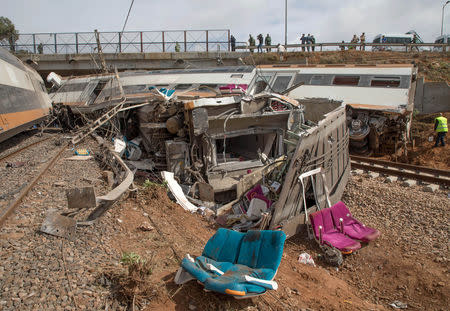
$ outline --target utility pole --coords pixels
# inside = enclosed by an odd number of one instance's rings
[[[285,48],[287,45],[287,0],[285,0]],[[450,1],[450,0],[448,1],[449,3]]]
[[[450,0],[449,0],[443,5],[442,12],[441,27],[441,36],[443,35],[443,31],[444,17],[444,11],[447,4],[450,3]]]

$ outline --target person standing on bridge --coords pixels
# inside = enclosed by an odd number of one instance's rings
[[[307,47],[307,51],[310,52],[311,36],[311,34],[308,34],[306,38]]]
[[[248,42],[250,47],[254,47],[255,45],[255,39],[251,36],[253,35],[249,34],[249,38]],[[254,52],[254,48],[251,48],[249,49],[252,54]]]
[[[360,37],[360,44],[361,42],[360,50],[365,50],[365,42],[366,38],[365,37],[365,33],[363,32]]]
[[[230,39],[231,47],[231,51],[235,51],[236,41],[235,37],[232,35],[231,35]]]
[[[440,141],[441,145],[441,146],[445,146],[445,142],[444,139],[448,130],[447,118],[444,117],[442,113],[441,112],[439,117],[435,118],[435,122],[434,129],[437,133],[436,141],[434,147],[438,147]]]
[[[267,52],[271,52],[271,48],[267,46],[271,46],[271,38],[269,34],[267,34],[267,36],[265,38],[265,44],[267,48],[266,49]]]
[[[264,38],[262,34],[257,35],[258,43],[257,49],[258,53],[263,53],[263,51],[262,47],[264,42]]]
[[[305,44],[307,40],[305,36],[305,34],[302,34],[301,38],[300,39],[302,46],[302,50],[304,53],[305,49]]]

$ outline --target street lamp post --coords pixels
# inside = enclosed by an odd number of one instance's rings
[[[450,0],[449,0],[443,5],[442,12],[441,28],[441,37],[443,34],[443,30],[444,16],[444,12],[446,5],[450,3]]]
[[[285,46],[287,46],[287,0],[285,0]],[[450,0],[448,1],[446,2],[450,2]]]

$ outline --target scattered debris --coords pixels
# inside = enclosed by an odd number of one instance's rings
[[[60,215],[56,209],[51,209],[46,212],[46,217],[42,223],[40,231],[49,234],[56,236],[63,237],[69,239],[73,239],[76,229],[76,220],[72,218]]]
[[[150,231],[154,230],[154,228],[149,222],[145,222],[141,224],[138,228],[139,230],[144,231]]]
[[[70,157],[66,158],[66,160],[80,161],[84,161],[93,159],[93,157],[89,155],[85,156],[87,155],[77,155]]]
[[[18,162],[7,162],[6,164],[6,168],[17,168],[22,167],[26,165],[26,162],[20,161]]]
[[[188,201],[182,190],[182,189],[179,184],[175,181],[174,177],[174,173],[163,171],[161,174],[169,189],[174,196],[178,204],[182,206],[185,210],[192,212],[191,213],[195,212],[199,209],[198,208]]]
[[[312,257],[307,253],[304,252],[299,255],[298,261],[303,264],[307,264],[315,267],[316,266],[314,261]]]
[[[73,209],[84,209],[91,208],[96,206],[96,198],[94,190],[94,187],[90,187],[76,188],[66,189],[66,193],[68,208]]]
[[[390,304],[388,305],[396,309],[407,309],[408,307],[408,305],[407,304],[397,300],[395,301],[394,301]]]
[[[72,139],[74,145],[92,133],[104,145],[112,143],[115,149],[109,151],[117,163],[111,163],[111,155],[96,154],[95,158],[105,164],[105,168],[114,174],[114,183],[110,172],[106,177],[110,187],[121,179],[122,183],[111,191],[110,195],[96,198],[98,207],[88,218],[88,222],[102,214],[131,184],[135,174],[149,178],[160,172],[174,198],[184,209],[209,215],[207,219],[212,219],[214,213],[219,223],[239,231],[254,229],[282,229],[289,237],[300,231],[304,223],[305,197],[311,198],[313,189],[320,187],[319,181],[313,180],[300,196],[297,177],[306,171],[322,167],[327,178],[327,187],[334,190],[330,200],[334,203],[340,199],[349,175],[348,143],[349,139],[345,108],[340,101],[322,98],[296,100],[291,95],[300,93],[305,83],[294,84],[282,94],[274,92],[273,88],[261,87],[262,82],[256,78],[248,84],[230,83],[224,75],[222,83],[218,82],[207,96],[197,93],[193,96],[188,92],[179,92],[179,88],[159,87],[147,84],[156,77],[145,75],[147,81],[141,86],[123,85],[126,75],[116,73],[88,78],[85,92],[79,94],[80,98],[67,99],[64,83],[54,95],[55,102],[64,99],[66,109],[70,110],[72,114],[63,113],[64,118],[71,115],[82,115],[67,122],[79,128]],[[306,119],[305,106],[314,110],[315,106],[326,107],[322,115],[314,115],[314,121]],[[90,150],[76,149],[79,154],[89,155]],[[124,171],[133,173],[124,177]],[[76,80],[72,79],[65,82],[71,84]]]

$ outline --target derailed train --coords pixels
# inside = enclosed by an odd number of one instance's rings
[[[388,152],[394,151],[403,142],[407,140],[413,111],[416,68],[410,64],[398,65],[277,65],[271,66],[162,71],[158,72],[146,71],[120,73],[117,80],[112,74],[62,79],[62,86],[51,95],[54,102],[70,108],[73,113],[99,115],[125,97],[129,105],[151,100],[153,89],[174,89],[181,104],[165,107],[163,114],[154,115],[160,111],[151,105],[140,108],[137,114],[139,133],[148,156],[162,169],[172,171],[183,179],[183,170],[180,165],[199,168],[202,176],[211,188],[216,202],[223,204],[234,198],[238,199],[255,181],[255,173],[265,169],[268,164],[261,159],[268,157],[270,163],[276,163],[279,156],[290,155],[279,198],[275,205],[270,227],[283,229],[290,236],[299,230],[299,224],[305,221],[302,211],[303,200],[298,179],[300,174],[320,167],[325,170],[326,182],[333,203],[340,199],[348,179],[350,166],[349,148],[356,153],[383,152],[383,147]],[[314,189],[321,189],[321,180],[316,178]],[[298,103],[294,109],[288,98],[295,99]],[[221,91],[233,93],[237,89],[237,96],[229,96]],[[217,212],[230,208],[230,204],[225,204]],[[323,193],[318,193],[319,197],[323,199]]]
[[[0,142],[5,140],[11,137],[33,125],[38,123],[47,118],[51,110],[52,105],[43,81],[39,74],[35,70],[24,64],[20,60],[4,49],[0,47]]]
[[[278,93],[285,93],[307,106],[305,112],[308,119],[317,121],[326,113],[341,105],[347,108],[347,122],[350,132],[350,152],[358,154],[391,154],[403,148],[408,140],[414,104],[417,68],[410,64],[359,65],[282,65],[264,65],[256,68],[245,67],[156,71],[140,71],[120,73],[120,79],[129,102],[139,101],[152,87],[174,89],[179,97],[185,99],[217,96],[219,88],[228,84],[249,85],[247,94],[256,94],[263,91]],[[104,107],[98,104],[110,97],[119,96],[117,86],[111,85],[113,74],[108,75],[96,75],[74,78],[64,78],[62,87],[51,95],[54,102],[66,104],[75,112],[88,113]],[[333,102],[325,104],[313,99],[326,99]]]
[[[140,137],[142,146],[158,168],[183,174],[180,165],[188,172],[194,170],[198,177],[208,183],[216,202],[223,204],[241,196],[255,181],[255,172],[261,172],[287,154],[289,159],[284,168],[285,175],[270,227],[280,227],[289,235],[295,234],[304,220],[301,212],[303,203],[298,178],[303,173],[320,167],[325,170],[326,182],[333,203],[340,199],[348,179],[350,164],[348,153],[349,145],[361,153],[371,150],[378,152],[381,146],[389,146],[386,140],[393,140],[395,149],[398,143],[407,140],[412,114],[416,69],[411,65],[360,66],[356,65],[328,66],[277,65],[271,66],[158,71],[140,71],[67,78],[57,78],[51,98],[54,104],[62,105],[75,114],[89,114],[91,119],[101,116],[120,102],[124,109],[120,116],[126,129],[129,121],[136,122],[133,127],[138,129],[129,139]],[[174,90],[178,98],[175,102],[154,103],[155,90]],[[315,179],[313,188],[320,189],[322,181]],[[133,115],[128,108],[133,109],[140,105],[138,113]]]

